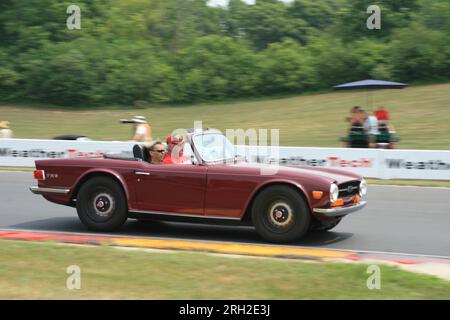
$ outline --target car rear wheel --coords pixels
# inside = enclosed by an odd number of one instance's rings
[[[308,230],[310,223],[310,213],[308,205],[302,196],[295,190],[287,186],[272,186],[259,193],[254,202],[252,208],[252,220],[258,234],[263,238],[271,242],[281,243],[292,242],[298,240],[305,235]]]
[[[111,231],[116,229],[123,225],[127,218],[127,212],[126,199],[123,191],[120,185],[112,179],[107,177],[94,177],[83,184],[80,189],[77,196],[76,206],[78,215],[82,223],[89,229],[97,231]]]

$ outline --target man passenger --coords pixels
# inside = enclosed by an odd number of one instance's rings
[[[187,164],[191,162],[183,155],[183,147],[182,145],[183,141],[183,137],[179,135],[169,135],[167,138],[167,145],[169,149],[169,151],[165,156],[163,160],[163,164]]]

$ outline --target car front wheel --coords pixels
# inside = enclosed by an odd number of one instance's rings
[[[338,218],[338,219],[328,222],[322,222],[315,220],[314,219],[314,223],[311,223],[310,229],[311,231],[320,232],[325,232],[331,230],[338,225],[341,220],[341,218]]]
[[[88,229],[98,231],[111,231],[116,229],[123,225],[127,218],[127,212],[126,199],[123,191],[121,187],[116,181],[111,178],[105,177],[94,177],[85,182],[81,187],[77,196],[76,206],[78,215],[81,221]]]
[[[305,235],[308,230],[310,223],[310,210],[305,200],[297,191],[290,187],[278,185],[266,188],[257,195],[252,207],[252,220],[258,234],[263,238],[271,242],[281,243],[292,242],[298,240]]]

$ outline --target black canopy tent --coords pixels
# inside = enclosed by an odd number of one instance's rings
[[[371,95],[371,91],[378,89],[401,89],[405,88],[408,84],[397,82],[379,80],[367,79],[369,80],[364,80],[346,83],[337,85],[332,87],[338,90],[349,90],[362,89],[366,89],[367,95],[367,107],[372,108],[373,100]]]

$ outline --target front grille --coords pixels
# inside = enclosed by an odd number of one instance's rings
[[[344,197],[346,197],[359,194],[359,189],[360,181],[356,180],[354,181],[352,181],[341,184],[338,185],[339,191],[339,198]]]

